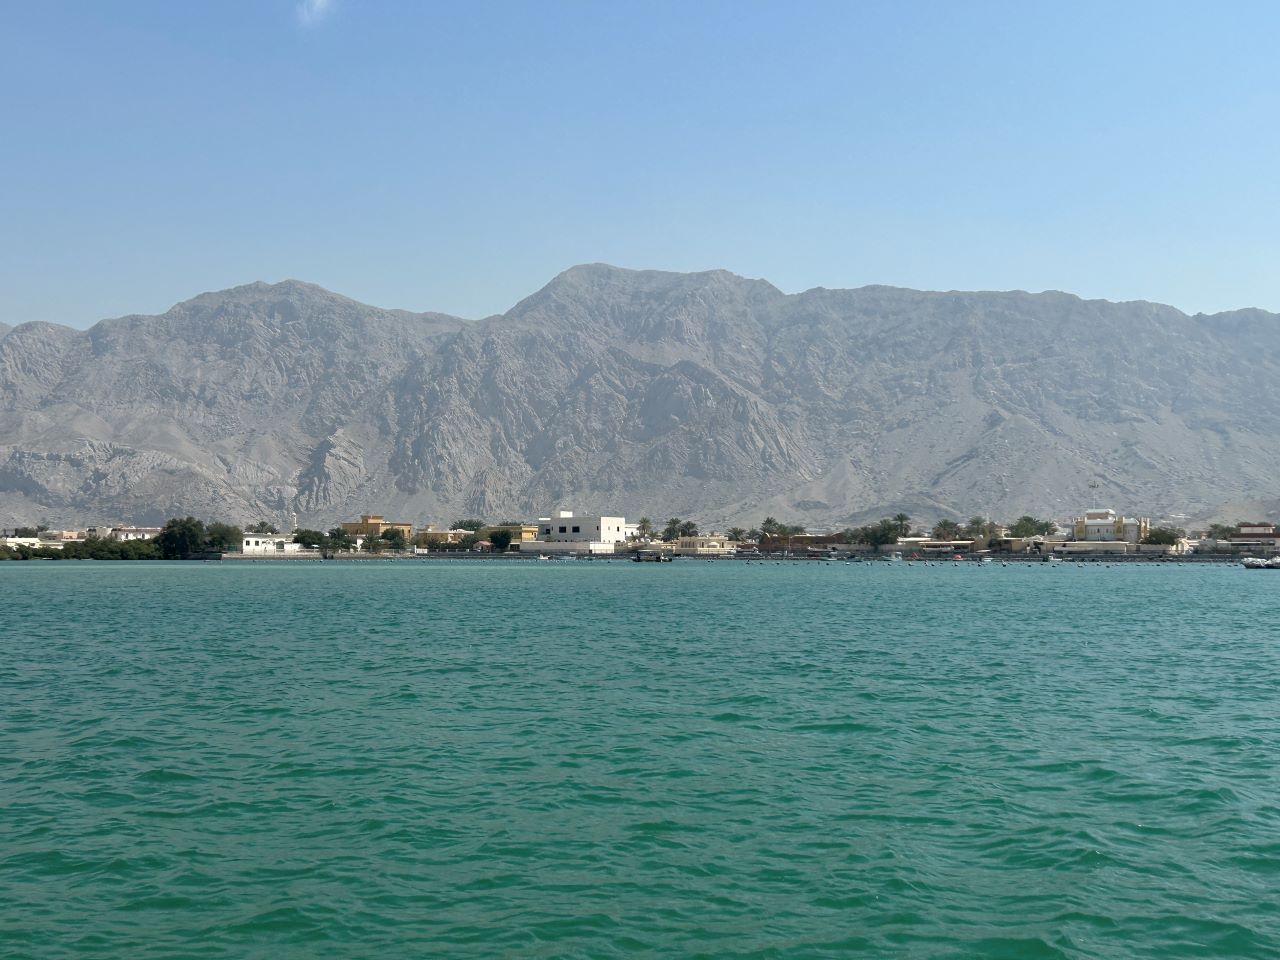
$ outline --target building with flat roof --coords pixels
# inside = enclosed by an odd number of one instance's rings
[[[341,522],[342,529],[354,537],[362,538],[367,537],[379,537],[390,530],[398,530],[407,542],[413,537],[412,524],[386,521],[384,515],[362,515],[361,521]]]
[[[161,534],[161,527],[127,527],[112,527],[108,534],[109,539],[120,541],[127,541],[151,539]]]
[[[498,524],[483,527],[477,532],[483,540],[490,540],[494,532],[501,531],[510,532],[512,545],[524,542],[531,542],[538,539],[539,527],[535,524]]]
[[[619,544],[625,543],[627,525],[624,517],[612,516],[577,517],[570,510],[557,510],[551,516],[539,518],[537,525],[537,539],[532,541],[523,541],[518,544],[521,551],[533,551],[549,553],[577,553],[595,555],[606,555],[616,553]]]
[[[242,536],[242,553],[247,555],[272,556],[301,553],[304,549],[304,544],[293,542],[291,535],[279,534],[247,533]]]
[[[674,554],[680,556],[702,556],[709,557],[729,555],[734,553],[737,548],[724,537],[715,534],[706,536],[679,537],[675,542]]]

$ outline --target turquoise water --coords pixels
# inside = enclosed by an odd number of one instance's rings
[[[6,630],[0,650],[0,956],[17,958],[802,957],[1276,957],[1280,951],[1280,632],[1274,625],[1280,575],[1225,566],[1159,565],[1120,567],[706,564],[446,562],[298,565],[0,563]]]

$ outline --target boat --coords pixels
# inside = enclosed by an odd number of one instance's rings
[[[1246,569],[1280,569],[1280,557],[1274,557],[1269,560],[1255,557],[1244,557],[1240,564]]]
[[[638,550],[632,558],[633,562],[671,562],[673,558],[669,555],[657,550]]]

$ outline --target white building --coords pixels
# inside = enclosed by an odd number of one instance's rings
[[[247,533],[243,535],[242,546],[242,552],[247,555],[278,555],[298,553],[305,549],[303,544],[292,542],[292,537],[278,534]]]
[[[128,541],[152,539],[160,534],[162,528],[156,527],[113,527],[107,535],[110,539],[118,541]]]
[[[2,537],[0,541],[0,545],[15,549],[19,547],[27,547],[33,549],[48,549],[59,550],[63,549],[64,541],[60,539],[43,539],[39,537]]]
[[[625,518],[604,516],[576,517],[571,510],[554,511],[553,516],[538,518],[538,539],[518,545],[522,551],[553,553],[611,554],[616,551],[616,545],[625,542],[627,526]]]

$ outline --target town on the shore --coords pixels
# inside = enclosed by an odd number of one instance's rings
[[[580,516],[569,510],[557,510],[535,521],[460,519],[445,528],[387,520],[384,515],[366,514],[326,531],[262,521],[247,527],[189,517],[171,519],[162,527],[102,525],[73,530],[51,530],[45,524],[0,531],[0,559],[158,559],[281,560],[460,557],[672,559],[676,557],[824,559],[887,556],[906,560],[1007,558],[1012,559],[1145,559],[1271,557],[1280,552],[1280,527],[1271,523],[1214,524],[1192,532],[1173,526],[1153,525],[1149,518],[1126,517],[1110,509],[1092,509],[1062,522],[1025,515],[1008,524],[976,516],[964,523],[946,518],[925,526],[903,512],[870,525],[834,530],[811,530],[767,517],[756,528],[731,527],[722,532],[700,530],[695,521],[674,517],[658,524],[645,516],[634,522],[619,516]]]

